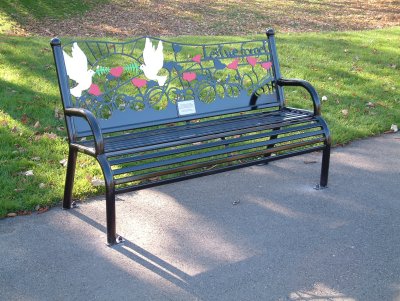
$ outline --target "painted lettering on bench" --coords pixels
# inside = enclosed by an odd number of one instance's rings
[[[249,48],[245,48],[243,47],[240,49],[224,47],[224,45],[219,45],[219,46],[212,49],[210,49],[204,48],[204,59],[208,60],[217,58],[219,59],[230,58],[234,58],[240,56],[257,56],[268,53],[268,51],[265,44],[263,46],[259,47]]]

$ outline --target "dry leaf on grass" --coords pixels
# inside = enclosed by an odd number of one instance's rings
[[[57,135],[56,134],[51,132],[52,133],[44,133],[43,136],[48,138],[52,140],[56,139],[57,137]]]
[[[23,114],[21,118],[21,122],[24,124],[26,124],[28,122],[28,118],[26,114]]]
[[[20,173],[25,176],[33,176],[34,174],[33,170],[30,170]]]
[[[49,207],[47,206],[43,207],[41,207],[37,210],[37,214],[40,214],[45,212],[49,210]]]
[[[94,177],[91,181],[92,186],[96,187],[100,186],[104,186],[105,185],[104,181],[96,177]]]
[[[54,112],[54,114],[55,118],[60,120],[64,118],[64,115],[62,111],[57,108],[56,108]]]
[[[342,110],[341,111],[342,115],[346,117],[347,117],[349,113],[348,109],[344,109]]]
[[[68,160],[67,159],[63,159],[58,162],[64,167],[66,167],[68,162]]]
[[[390,130],[384,132],[384,134],[389,134],[398,132],[398,126],[396,124],[392,124]]]

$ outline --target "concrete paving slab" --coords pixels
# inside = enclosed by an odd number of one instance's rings
[[[271,163],[265,166],[257,166],[117,196],[117,230],[127,239],[124,244],[111,248],[105,246],[105,202],[102,196],[83,203],[78,209],[63,211],[59,206],[43,214],[0,220],[0,300],[303,300],[400,300],[400,134],[391,134],[355,142],[333,150],[329,186],[327,190],[317,191],[312,188],[319,178],[321,154],[316,153]]]

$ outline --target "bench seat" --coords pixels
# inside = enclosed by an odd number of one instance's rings
[[[279,158],[279,152],[292,149],[303,152],[323,149],[324,135],[324,130],[319,118],[307,111],[286,108],[281,110],[254,112],[224,116],[217,119],[205,120],[198,119],[180,124],[169,124],[159,127],[149,129],[145,128],[139,131],[104,138],[104,153],[111,167],[116,185],[124,184],[135,181],[141,182],[130,188],[129,191],[162,181],[158,177],[165,175],[181,176],[182,171],[186,173],[201,168],[207,169],[221,163],[227,162],[230,169],[243,163],[243,159],[247,162],[258,161],[263,162]],[[94,140],[84,140],[75,144],[77,148],[90,148],[94,151]],[[128,188],[123,188],[120,192],[127,192]]]

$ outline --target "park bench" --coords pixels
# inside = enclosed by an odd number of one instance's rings
[[[62,46],[58,38],[52,39],[51,44],[53,51],[68,135],[69,149],[63,208],[73,208],[72,193],[77,155],[79,151],[96,158],[103,172],[106,192],[107,243],[112,246],[123,239],[116,234],[115,194],[127,192],[211,174],[322,150],[322,167],[318,188],[327,187],[330,152],[330,133],[327,125],[321,116],[319,96],[311,84],[303,80],[282,78],[277,55],[273,29],[268,29],[266,39],[208,44],[188,44],[168,41],[150,37],[137,38],[126,42],[108,41],[80,41],[70,42]],[[298,109],[286,106],[283,86],[298,86],[306,89],[313,104],[313,110]]]

